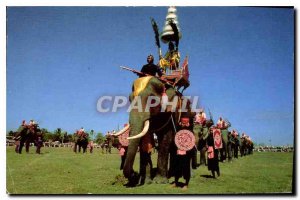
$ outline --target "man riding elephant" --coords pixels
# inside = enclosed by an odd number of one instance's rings
[[[38,125],[34,120],[30,120],[30,123],[27,125],[24,119],[22,123],[22,124],[18,129],[17,133],[15,137],[18,138],[19,138],[20,142],[19,147],[16,152],[20,153],[21,154],[25,143],[26,152],[29,153],[29,149],[30,143],[36,143],[38,137],[42,137],[42,133]]]
[[[86,133],[85,132],[83,128],[80,128],[82,129],[76,131],[73,136],[74,140],[74,149],[73,149],[76,154],[77,152],[77,145],[78,147],[78,152],[81,152],[81,148],[83,148],[83,153],[85,153],[88,145],[88,134]]]

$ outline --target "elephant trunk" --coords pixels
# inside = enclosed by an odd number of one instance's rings
[[[141,115],[139,114],[141,113],[134,113],[132,112],[130,116],[130,123],[129,121],[130,126],[129,139],[129,143],[128,147],[125,161],[123,171],[124,176],[130,180],[132,177],[134,173],[133,166],[135,158],[138,148],[140,145],[141,135],[145,135],[148,132],[150,124],[148,118],[149,120],[149,116],[145,113]]]
[[[143,131],[138,134],[127,138],[128,140],[140,138],[144,136],[148,132],[150,123],[148,119],[146,122],[145,120]]]

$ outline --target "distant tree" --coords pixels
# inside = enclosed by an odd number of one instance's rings
[[[43,141],[46,141],[53,140],[53,133],[44,128],[42,128],[41,131],[43,135],[42,139],[43,137]]]
[[[65,137],[65,142],[73,142],[73,135],[71,134],[67,134]]]
[[[61,141],[61,136],[62,132],[61,128],[57,128],[54,132],[53,137],[53,141]]]
[[[105,136],[104,138],[103,133],[99,132],[96,136],[96,143],[100,144],[101,143],[105,141]]]
[[[265,146],[265,143],[259,143],[258,146]]]
[[[64,143],[65,141],[66,136],[67,138],[67,132],[66,131],[64,132],[61,131],[60,135],[61,143]]]
[[[14,136],[14,132],[11,130],[10,130],[7,135],[10,136]]]

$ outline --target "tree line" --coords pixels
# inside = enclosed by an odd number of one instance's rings
[[[74,133],[69,133],[66,131],[64,131],[60,128],[58,128],[53,131],[49,131],[49,130],[45,128],[41,128],[43,142],[54,141],[58,141],[62,143],[74,142]],[[92,140],[93,141],[100,144],[105,141],[105,136],[104,134],[100,132],[97,133],[93,130],[86,131],[86,132],[90,141]],[[11,130],[9,132],[8,130],[7,136],[15,136],[15,132]]]

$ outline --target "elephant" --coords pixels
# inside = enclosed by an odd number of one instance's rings
[[[101,150],[102,148],[102,153],[104,153],[104,148],[105,150],[106,153],[110,153],[111,155],[111,151],[112,147],[117,148],[119,147],[119,142],[117,138],[114,138],[113,134],[111,135],[107,135],[105,141],[100,144]]]
[[[252,154],[253,152],[254,145],[252,141],[246,137],[241,137],[241,141],[240,152],[242,158],[243,156]]]
[[[116,141],[112,134],[107,134],[106,136],[105,143],[107,144],[106,147],[106,154],[107,152],[111,154],[111,151],[112,147],[117,147],[118,145],[118,141],[117,144],[116,143],[115,145]]]
[[[30,125],[21,125],[18,129],[18,130],[15,134],[15,138],[20,141],[19,144],[20,145],[16,147],[16,153],[22,154],[22,150],[23,148],[25,143],[26,152],[29,153],[29,149],[30,143],[35,143],[38,141],[38,137],[41,137],[42,139],[42,133],[38,125],[39,124],[32,124]]]
[[[230,139],[230,131],[229,133],[228,128],[227,126],[221,129],[222,140],[223,148],[220,149],[220,160],[221,162],[225,162],[227,157],[228,157],[228,161],[231,161],[232,159],[231,143],[229,139]]]
[[[83,149],[83,153],[85,153],[87,149],[88,143],[88,135],[87,133],[83,133],[79,134],[77,131],[76,134],[75,132],[73,136],[74,138],[74,142],[75,142],[73,151],[76,153],[77,153],[77,146],[78,148],[78,152],[81,152],[81,148]]]
[[[105,149],[107,154],[108,150],[108,145],[106,140],[100,144],[101,150],[102,148],[102,153],[104,153],[104,149]]]
[[[207,139],[210,127],[214,125],[214,123],[213,119],[207,119],[203,124],[195,123],[194,124],[193,133],[194,131],[196,142],[196,146],[198,150],[200,153],[200,165],[207,165],[206,159],[206,155],[205,154],[207,150],[206,146],[207,142],[206,138]],[[195,162],[197,163],[197,157],[196,160]]]
[[[233,140],[232,146],[233,152],[233,156],[234,158],[238,158],[238,151],[240,147],[240,139],[238,135],[238,134],[234,136],[232,137],[234,137]]]
[[[177,151],[174,147],[174,140],[177,127],[181,116],[185,115],[189,115],[192,125],[192,120],[195,114],[196,113],[191,112],[190,106],[190,102],[186,103],[188,108],[185,112],[179,112],[180,105],[183,101],[182,94],[177,91],[173,86],[164,83],[152,76],[147,76],[136,79],[133,84],[132,91],[129,97],[132,107],[129,114],[129,124],[116,134],[115,136],[123,133],[130,128],[129,135],[129,144],[123,170],[123,174],[128,180],[127,186],[131,187],[137,185],[139,181],[139,174],[133,170],[133,166],[136,154],[139,148],[141,163],[145,158],[142,150],[144,145],[143,139],[148,137],[143,137],[149,133],[152,138],[154,133],[157,136],[158,150],[157,168],[155,180],[159,183],[167,183],[169,178],[173,175],[174,155]],[[162,103],[152,107],[147,111],[149,103],[153,103],[153,99],[149,102],[147,97],[157,97]],[[172,102],[175,98],[180,100],[175,103],[175,106],[165,104],[164,98],[168,97],[168,102]],[[140,102],[140,107],[133,106],[134,102]],[[169,158],[170,160],[170,165],[168,170]],[[165,106],[166,110],[161,109]]]
[[[229,162],[233,160],[232,159],[233,157],[237,158],[237,152],[239,144],[239,142],[236,135],[232,132],[234,131],[228,131],[227,140],[227,150],[228,160]]]

